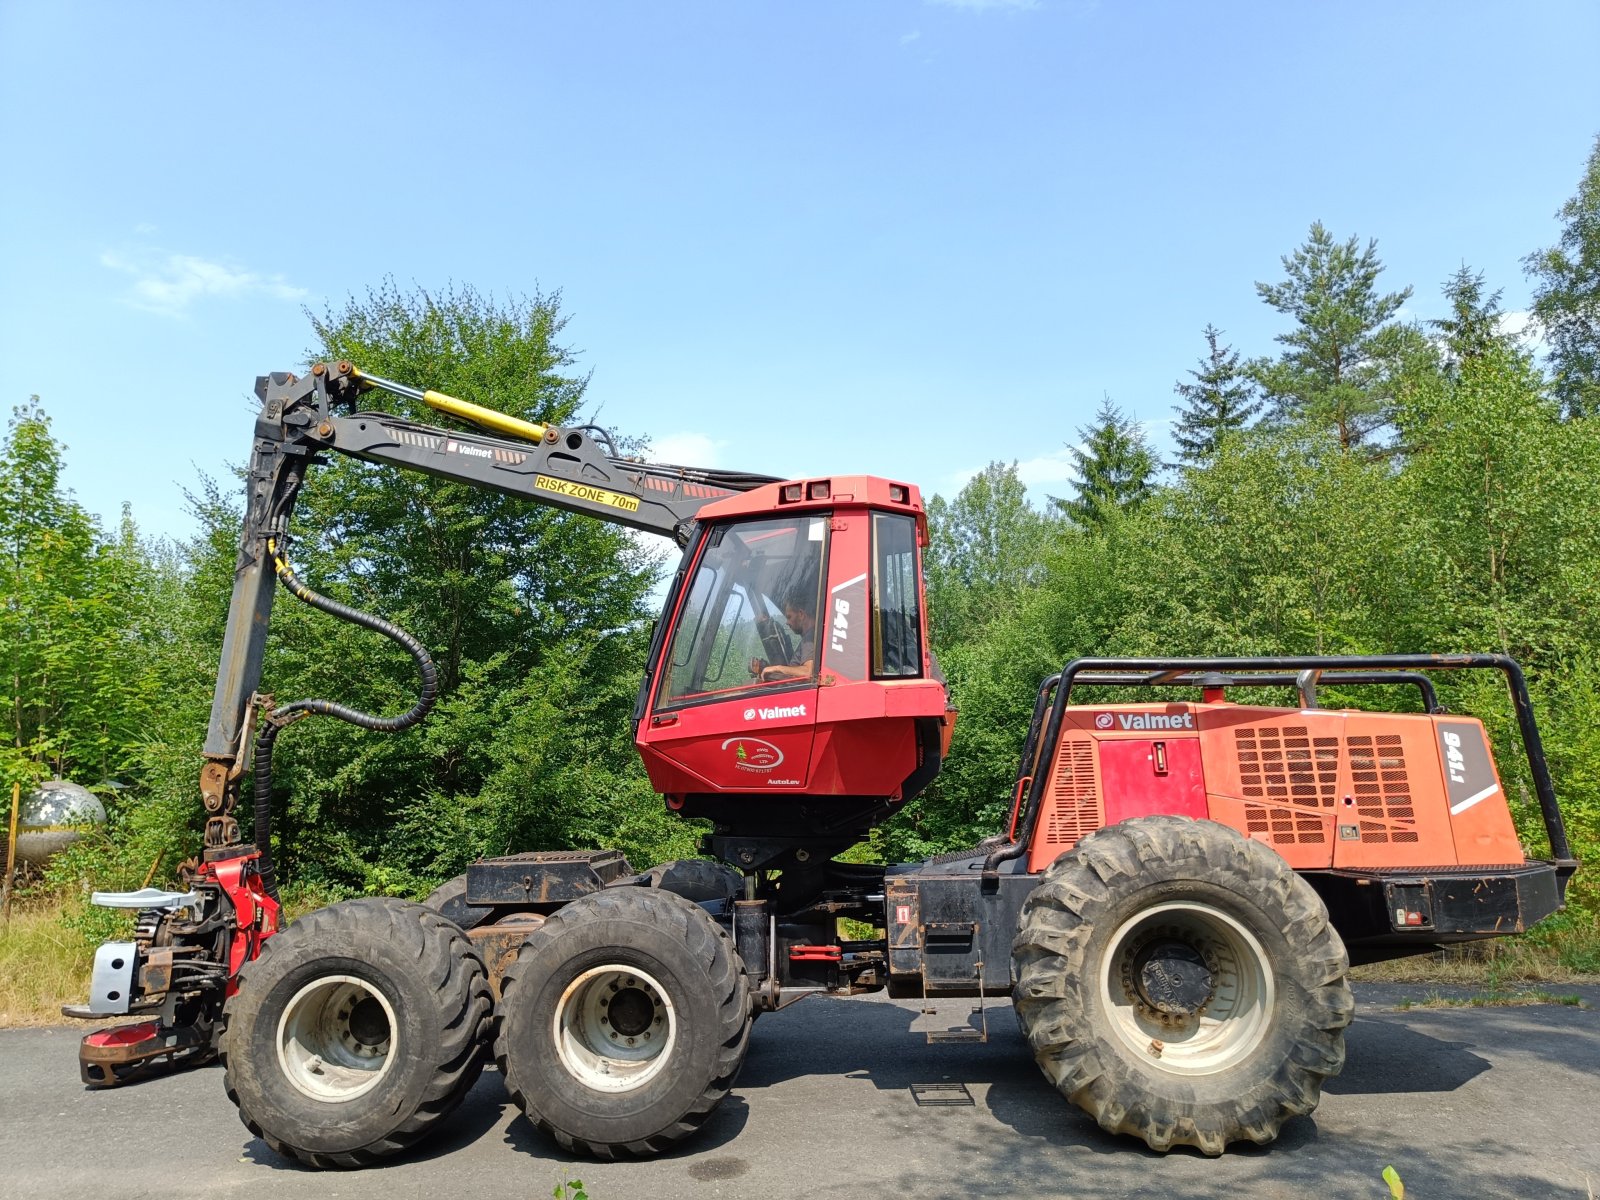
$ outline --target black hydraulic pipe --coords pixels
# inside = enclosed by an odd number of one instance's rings
[[[268,894],[277,900],[277,884],[271,848],[271,801],[273,749],[278,733],[290,723],[309,715],[328,715],[366,729],[383,732],[398,732],[419,723],[433,707],[438,691],[437,669],[425,647],[406,630],[376,615],[366,613],[316,593],[304,585],[271,540],[268,545],[278,577],[295,596],[316,609],[384,635],[404,647],[417,664],[421,680],[419,697],[410,709],[394,717],[380,717],[329,700],[305,699],[275,707],[263,723],[255,744],[254,795],[254,842],[259,852],[263,885]]]

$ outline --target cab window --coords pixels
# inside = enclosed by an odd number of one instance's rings
[[[915,677],[922,675],[922,646],[916,554],[916,531],[913,517],[874,512],[872,522],[873,563],[872,592],[872,675],[876,678]]]
[[[692,576],[671,641],[658,703],[666,705],[814,680],[816,673],[816,621],[827,540],[827,517],[809,515],[785,519],[767,519],[715,527]]]

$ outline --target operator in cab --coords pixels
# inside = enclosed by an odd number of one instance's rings
[[[799,586],[789,592],[781,602],[785,622],[800,639],[795,663],[774,664],[758,658],[752,659],[750,667],[751,674],[763,682],[777,682],[808,679],[815,673],[816,599],[811,589]],[[758,618],[758,625],[770,623],[770,618]]]

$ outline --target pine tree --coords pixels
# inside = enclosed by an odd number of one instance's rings
[[[1113,511],[1135,508],[1152,493],[1157,464],[1140,427],[1106,396],[1096,412],[1094,425],[1078,429],[1079,444],[1070,450],[1078,473],[1074,496],[1066,499],[1051,497],[1054,504],[1074,525],[1087,530],[1101,525]]]
[[[1173,390],[1186,401],[1184,406],[1173,406],[1178,418],[1174,433],[1181,463],[1201,466],[1213,457],[1221,440],[1229,433],[1246,428],[1263,404],[1242,368],[1237,351],[1219,344],[1221,332],[1208,323],[1204,331],[1209,350],[1200,360],[1200,367],[1189,372],[1195,383],[1178,382]]]
[[[1531,309],[1548,338],[1553,390],[1567,417],[1600,415],[1600,135],[1597,136],[1577,192],[1557,213],[1564,226],[1557,246],[1530,254],[1524,261],[1525,271],[1538,280]]]
[[[1383,268],[1372,239],[1362,251],[1356,237],[1337,243],[1320,222],[1314,222],[1305,244],[1281,260],[1287,277],[1278,284],[1256,283],[1256,290],[1265,303],[1294,320],[1296,326],[1276,339],[1285,349],[1276,361],[1255,360],[1249,372],[1273,405],[1273,416],[1282,423],[1304,423],[1332,432],[1345,451],[1367,445],[1392,416],[1391,365],[1416,337],[1415,331],[1389,324],[1413,289],[1380,295],[1375,284]]]

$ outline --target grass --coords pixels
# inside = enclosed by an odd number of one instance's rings
[[[60,1012],[61,1004],[85,1002],[97,939],[91,940],[85,928],[68,924],[66,920],[82,915],[57,899],[15,900],[8,922],[0,922],[0,1027],[56,1025],[65,1021]]]
[[[1560,1005],[1576,1007],[1585,1007],[1581,997],[1575,994],[1558,994],[1538,989],[1511,992],[1492,992],[1466,997],[1447,997],[1435,992],[1420,999],[1404,999],[1395,1006],[1400,1010],[1450,1008],[1512,1007],[1540,1005]]]
[[[1411,983],[1481,987],[1497,992],[1506,991],[1511,984],[1600,983],[1600,923],[1563,913],[1528,935],[1453,946],[1425,954],[1352,968],[1351,979],[1360,982]]]

